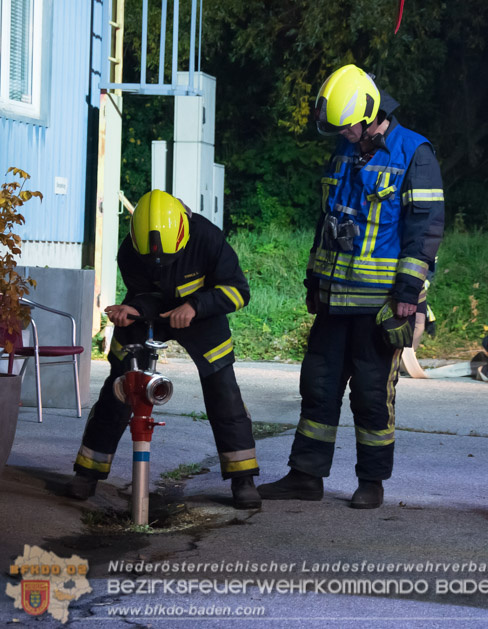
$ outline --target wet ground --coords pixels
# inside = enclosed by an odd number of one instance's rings
[[[183,360],[165,366],[175,385],[175,399],[164,410],[165,427],[158,429],[151,447],[151,529],[136,529],[129,517],[131,442],[129,433],[123,436],[109,480],[99,483],[97,494],[83,503],[62,496],[85,424],[69,409],[46,409],[44,425],[35,423],[35,409],[22,409],[12,454],[0,480],[0,522],[1,548],[0,623],[21,626],[61,626],[48,613],[36,618],[14,608],[12,599],[4,594],[7,583],[14,584],[8,568],[26,545],[36,545],[61,557],[79,556],[88,560],[91,592],[70,603],[67,626],[126,627],[128,623],[140,627],[250,626],[255,627],[488,627],[486,600],[488,592],[488,498],[486,461],[488,428],[486,384],[463,378],[429,381],[400,378],[397,400],[396,464],[393,478],[385,483],[385,505],[380,509],[360,512],[347,507],[356,485],[353,419],[345,405],[331,477],[325,481],[326,494],[321,502],[281,501],[265,502],[261,510],[237,511],[231,507],[229,483],[221,480],[210,427],[201,416],[203,405],[193,365]],[[298,365],[239,363],[235,369],[246,402],[256,421],[296,424],[299,412]],[[256,442],[262,483],[282,477],[293,438],[293,429]],[[122,592],[120,583],[146,580],[154,591]],[[106,374],[106,364],[93,364],[93,398]],[[182,463],[199,472],[183,478],[174,473]],[[223,617],[215,609],[229,609]],[[188,591],[177,592],[177,583]]]

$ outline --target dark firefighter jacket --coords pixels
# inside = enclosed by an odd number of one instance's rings
[[[431,146],[426,139],[402,127],[390,113],[399,105],[383,91],[380,112],[389,118],[390,124],[384,137],[390,154],[383,148],[378,148],[372,158],[361,167],[358,148],[341,138],[323,179],[323,205],[312,249],[305,282],[310,295],[319,289],[320,300],[328,304],[331,314],[371,313],[378,310],[390,296],[400,302],[416,304],[425,297],[422,289],[428,270],[433,268],[436,253],[443,233],[444,207],[440,169]],[[324,243],[324,223],[329,215],[337,215],[339,220],[352,220],[360,225],[360,233],[354,240],[354,252],[343,252],[338,244],[331,244],[330,238]],[[388,183],[376,187],[380,191],[391,183],[390,177],[397,185],[385,190],[391,195],[384,200],[375,201],[366,191],[361,194],[357,184],[364,179],[374,193],[375,182],[383,177]]]
[[[248,304],[250,296],[248,283],[240,267],[236,253],[226,241],[223,232],[204,217],[193,213],[189,219],[190,231],[190,238],[183,252],[172,264],[165,266],[158,266],[139,255],[134,249],[129,235],[125,238],[120,247],[117,260],[127,292],[123,303],[135,307],[144,317],[154,317],[160,313],[169,311],[186,302],[190,302],[196,311],[195,320],[234,312]]]

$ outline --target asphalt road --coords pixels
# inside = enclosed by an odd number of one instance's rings
[[[91,592],[70,603],[68,627],[204,627],[337,627],[488,627],[486,604],[488,589],[488,524],[486,455],[488,430],[487,385],[467,378],[419,381],[401,377],[397,389],[396,463],[393,478],[385,483],[385,506],[371,511],[351,510],[347,503],[356,486],[354,428],[346,397],[331,476],[325,481],[326,494],[322,502],[266,501],[260,511],[236,511],[231,508],[229,483],[221,480],[210,427],[200,415],[204,408],[194,365],[185,360],[172,360],[161,368],[174,382],[175,396],[157,417],[167,425],[157,429],[151,447],[151,519],[161,527],[155,534],[143,534],[110,525],[129,504],[131,471],[131,442],[128,430],[121,441],[110,477],[87,503],[74,502],[61,496],[81,439],[85,418],[76,420],[74,410],[45,409],[45,423],[36,424],[35,409],[22,409],[12,453],[0,480],[0,524],[1,546],[0,623],[21,626],[62,626],[47,613],[36,618],[13,606],[13,599],[5,594],[6,585],[18,583],[9,574],[9,567],[26,545],[36,545],[61,557],[77,555],[88,560]],[[236,373],[244,398],[255,421],[296,425],[299,412],[299,366],[270,363],[237,363]],[[293,429],[256,442],[262,482],[277,479],[287,472],[287,458],[293,438]],[[184,464],[198,464],[209,471],[185,480],[162,480],[160,475]],[[108,370],[105,363],[92,363],[93,400]],[[98,529],[85,527],[86,511],[106,515]],[[126,571],[127,563],[132,561],[142,572]],[[137,585],[141,593],[129,591]]]

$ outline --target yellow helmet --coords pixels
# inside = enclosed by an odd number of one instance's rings
[[[130,232],[134,248],[140,255],[148,255],[157,262],[164,265],[173,262],[176,256],[182,252],[189,239],[189,223],[187,211],[181,201],[167,193],[160,190],[154,190],[145,194],[139,201],[132,215]]]
[[[364,128],[368,127],[375,119],[380,105],[380,94],[371,76],[353,64],[349,64],[338,69],[327,78],[321,87],[317,96],[315,107],[315,119],[318,131],[323,135],[337,134],[342,130],[358,123],[362,123]]]

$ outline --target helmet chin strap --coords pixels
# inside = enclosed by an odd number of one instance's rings
[[[384,133],[389,126],[389,122],[386,118],[376,129],[375,133],[372,135],[368,133],[368,130],[373,123],[366,125],[363,120],[362,122],[364,129],[361,137],[360,142],[368,141],[372,143],[376,148],[380,148],[385,150],[389,152],[386,146],[384,135]]]
[[[376,134],[370,137],[370,139],[372,143],[375,147],[380,148],[390,153],[389,149],[387,147],[384,135],[381,133],[376,133]]]
[[[370,127],[372,123],[367,124],[364,120],[361,122],[363,129],[363,131],[361,137],[359,141],[370,140],[372,136],[369,135],[367,131],[369,127]]]

